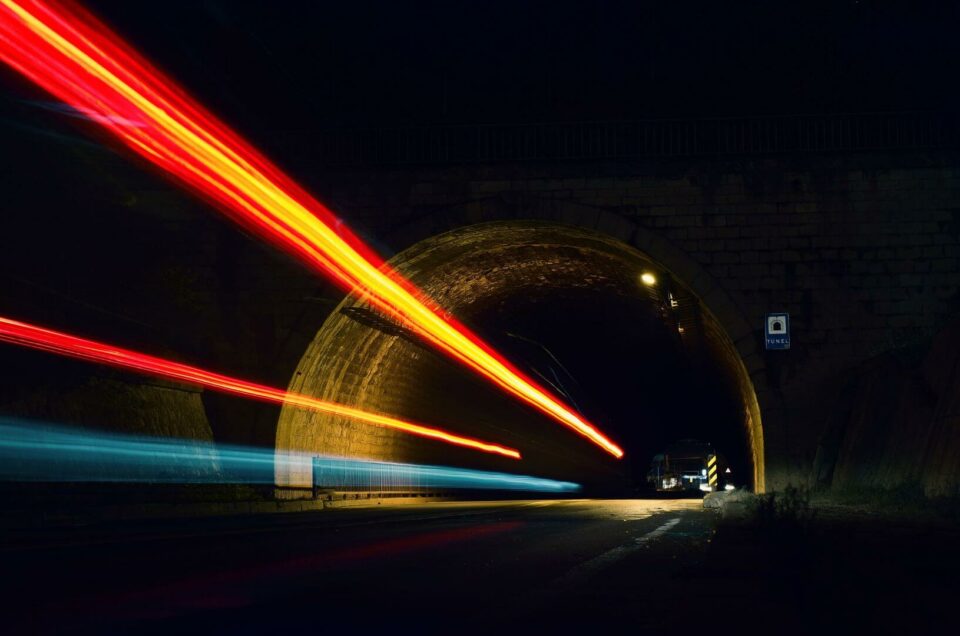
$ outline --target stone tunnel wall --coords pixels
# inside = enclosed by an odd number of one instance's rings
[[[48,376],[31,391],[17,391],[17,395],[9,396],[0,391],[3,408],[1,423],[26,425],[43,431],[46,427],[80,429],[91,435],[89,444],[95,444],[100,433],[159,437],[181,440],[184,452],[198,451],[215,440],[201,400],[201,391],[193,387],[159,380],[139,378],[108,370],[86,376],[81,365],[68,362],[64,365],[73,372],[73,379],[60,379],[57,392],[51,396]],[[111,465],[110,455],[106,452],[95,464],[83,453],[66,452],[58,458],[58,465],[65,473],[81,475],[88,479],[113,481],[115,475],[123,475],[123,479],[148,479],[143,475],[154,475],[154,468],[148,467],[116,473]],[[208,461],[190,463],[188,472],[179,474],[188,479],[224,477],[220,463],[212,459]],[[20,474],[15,458],[5,469],[12,475]],[[27,463],[29,467],[29,452],[25,452]]]
[[[952,154],[920,155],[785,157],[721,161],[665,161],[658,164],[574,164],[399,168],[326,172],[317,192],[379,241],[382,251],[397,251],[420,239],[454,228],[487,220],[537,218],[597,229],[637,245],[650,254],[681,253],[696,266],[677,275],[712,279],[708,287],[686,279],[693,289],[716,290],[703,300],[726,326],[746,323],[746,333],[730,333],[740,348],[758,352],[745,362],[757,386],[766,437],[768,487],[809,482],[818,444],[841,400],[842,387],[866,360],[928,340],[958,311],[960,273],[960,165]],[[762,326],[765,312],[790,311],[794,346],[787,352],[762,352]],[[892,481],[913,478],[904,473]]]
[[[578,444],[566,429],[522,405],[422,344],[416,336],[369,307],[364,300],[350,296],[330,316],[305,353],[288,389],[407,419],[449,427],[460,434],[517,448],[525,455],[523,463],[440,444],[326,414],[285,406],[277,429],[277,449],[419,463],[443,463],[533,474],[577,481],[593,491],[621,482],[631,469],[589,445]],[[459,320],[493,330],[492,335],[504,336],[491,324],[519,310],[534,311],[561,297],[574,298],[614,333],[622,333],[619,343],[598,335],[586,337],[595,351],[629,348],[631,364],[669,374],[669,364],[656,356],[676,356],[679,348],[717,364],[714,378],[728,383],[737,403],[736,413],[717,417],[716,428],[740,429],[745,453],[743,469],[753,469],[750,484],[764,488],[763,435],[753,387],[734,342],[708,311],[677,334],[677,315],[666,316],[660,295],[638,283],[641,271],[664,271],[643,254],[616,238],[594,231],[533,221],[478,224],[422,240],[390,261],[394,267]],[[656,401],[637,370],[628,412],[605,421],[607,433],[624,442],[638,429],[637,402]],[[276,472],[280,496],[298,496],[311,484],[310,467],[300,462],[278,462]],[[649,439],[676,425],[676,404],[669,407],[670,417],[647,421]],[[540,341],[551,330],[535,320],[538,332],[525,332],[523,323],[510,318],[511,328]],[[594,354],[588,367],[597,374],[605,361],[618,364],[621,373],[628,372],[621,359]],[[693,311],[690,291],[671,284],[671,298],[680,298],[685,310]],[[592,409],[613,407],[592,396],[578,406],[589,418]],[[643,453],[630,458],[645,476],[650,458]],[[637,331],[654,342],[634,345]],[[630,315],[628,323],[606,312]],[[684,380],[689,380],[692,371],[684,365]],[[651,403],[647,408],[654,413],[660,405]],[[731,430],[724,430],[724,439],[731,439]]]
[[[294,168],[307,187],[387,256],[448,230],[490,220],[540,219],[591,228],[631,244],[668,267],[706,303],[734,342],[754,385],[764,429],[768,487],[809,480],[821,440],[829,440],[838,413],[848,412],[850,382],[883,355],[924,346],[958,311],[960,274],[960,159],[952,153],[780,155],[742,159],[673,158],[655,162],[567,162],[431,167],[333,169],[301,161]],[[24,237],[49,224],[74,222],[54,250],[40,251],[30,239],[8,246],[1,291],[8,314],[156,353],[165,351],[191,363],[278,386],[289,382],[304,351],[343,295],[287,257],[238,232],[197,199],[148,177],[121,157],[99,153],[95,170],[56,176],[72,187],[38,190],[33,183],[6,183],[5,196],[10,210],[33,210],[40,195],[52,215],[21,214]],[[264,446],[274,444],[278,410],[204,393],[173,408],[175,419],[197,423],[185,436]],[[761,334],[763,313],[776,310],[791,311],[794,348],[788,352],[763,352]],[[62,416],[29,402],[31,386],[43,383],[9,378],[0,397],[8,412],[37,417]],[[109,232],[93,233],[67,203],[87,190]],[[37,166],[76,161],[53,141],[44,146],[31,137],[21,148],[36,148]],[[106,419],[92,410],[89,418],[63,413],[68,421]],[[3,356],[10,369],[23,366],[7,349]],[[130,429],[167,431],[158,419],[155,426],[130,425]],[[104,400],[128,401],[113,390]],[[113,236],[131,237],[118,245]]]
[[[912,496],[919,492],[931,497],[957,497],[960,493],[960,324],[954,323],[940,332],[929,344],[886,353],[865,363],[862,370],[850,380],[821,440],[814,466],[815,480],[821,484],[829,484],[839,491],[855,494],[866,489],[898,490],[903,495]]]

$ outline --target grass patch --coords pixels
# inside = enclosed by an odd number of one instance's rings
[[[791,534],[804,533],[808,531],[816,516],[816,511],[811,505],[811,495],[808,489],[789,486],[783,490],[760,495],[755,498],[752,511],[754,524],[760,531],[768,531],[780,534],[787,533]]]
[[[848,488],[840,490],[827,490],[818,496],[816,503],[855,506],[892,515],[903,515],[933,517],[952,522],[960,522],[960,495],[937,497],[926,497],[923,486],[918,482],[899,485],[890,489],[872,488]]]

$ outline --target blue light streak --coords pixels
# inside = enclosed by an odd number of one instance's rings
[[[312,464],[317,487],[334,489],[486,489],[566,493],[580,491],[579,484],[530,476],[433,465],[423,465],[315,455],[293,452],[278,453],[273,450],[215,444],[205,441],[127,435],[78,429],[29,420],[0,417],[0,481],[81,482],[207,483],[274,484],[275,466],[282,462],[300,466]]]

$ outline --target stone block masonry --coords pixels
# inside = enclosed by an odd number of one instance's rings
[[[396,251],[431,235],[475,222],[532,218],[588,227],[634,243],[637,231],[653,237],[646,242],[684,254],[700,271],[673,273],[709,277],[749,329],[752,346],[761,349],[763,317],[769,311],[788,311],[792,316],[793,348],[786,352],[761,352],[764,389],[778,395],[782,425],[769,447],[783,466],[783,481],[805,481],[830,412],[847,378],[868,360],[886,352],[904,350],[928,340],[960,310],[960,162],[950,153],[775,156],[745,160],[667,160],[657,163],[569,163],[417,167],[327,172],[316,191],[340,201],[368,202],[342,208],[342,215]]]

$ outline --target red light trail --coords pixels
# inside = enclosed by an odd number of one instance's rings
[[[233,220],[330,277],[344,288],[409,326],[428,342],[505,390],[592,441],[618,459],[624,452],[592,425],[519,370],[383,262],[370,248],[341,225],[326,207],[306,193],[273,164],[193,100],[171,80],[160,73],[104,25],[78,7],[36,0],[0,0],[0,58],[31,80],[113,134],[135,152],[213,202]]]
[[[198,368],[13,320],[0,317],[0,341],[120,368],[145,374],[186,382],[221,392],[273,403],[288,404],[310,410],[341,416],[363,422],[482,451],[520,459],[520,454],[517,450],[453,434],[437,429],[400,420],[395,418],[309,397],[203,370]]]

